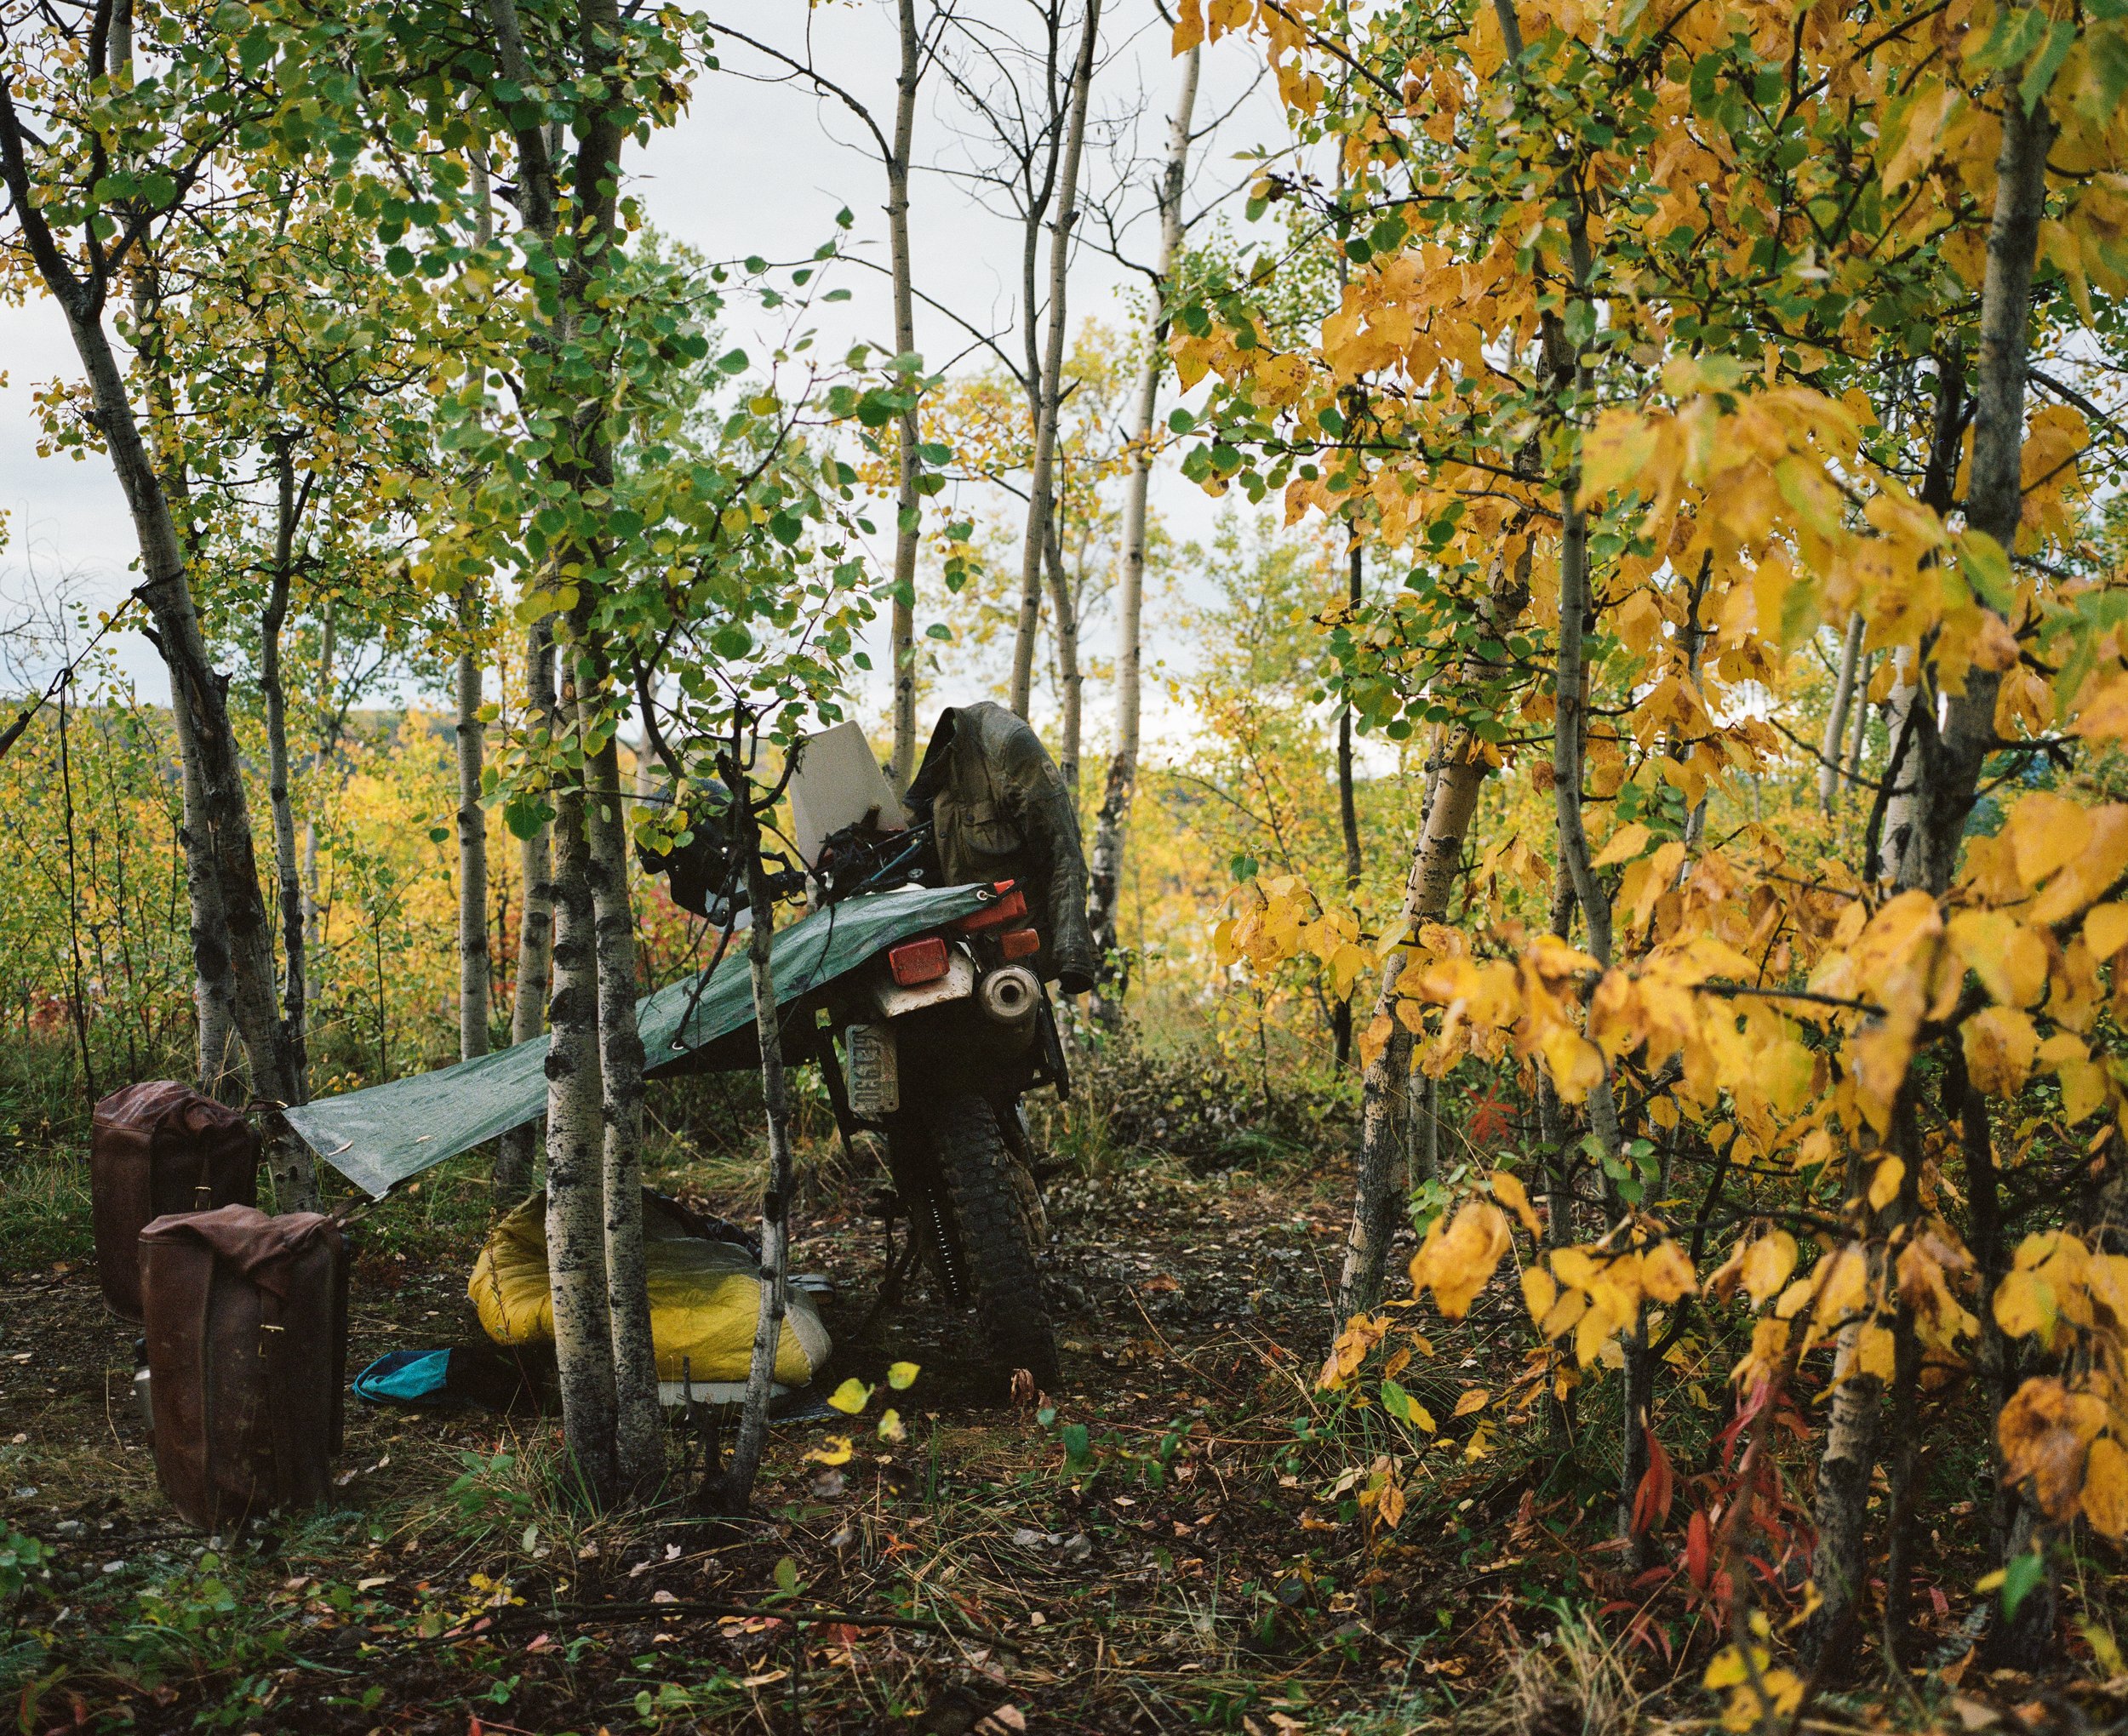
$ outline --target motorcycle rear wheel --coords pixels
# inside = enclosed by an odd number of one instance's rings
[[[1027,1369],[1038,1391],[1058,1391],[1061,1379],[1054,1331],[1042,1298],[1033,1216],[1027,1208],[1026,1195],[1033,1186],[1004,1137],[995,1107],[980,1094],[952,1094],[921,1106],[912,1115],[940,1186],[921,1207],[910,1202],[920,1215],[941,1215],[949,1220],[927,1238],[927,1253],[945,1267],[939,1274],[950,1299],[972,1302],[990,1358],[1004,1370]],[[897,1162],[896,1169],[918,1167]]]

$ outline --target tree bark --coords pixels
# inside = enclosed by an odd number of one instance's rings
[[[552,979],[551,964],[555,896],[549,827],[542,826],[520,842],[521,909],[512,1025],[512,1044],[532,1041],[542,1031]],[[540,1129],[529,1123],[503,1135],[499,1144],[491,1185],[497,1209],[506,1209],[530,1190]],[[551,623],[543,617],[527,631],[528,732],[554,726],[555,699],[552,670]]]
[[[489,1052],[490,954],[487,923],[489,887],[486,815],[481,802],[485,732],[480,716],[483,671],[476,649],[479,628],[478,602],[469,585],[457,598],[458,625],[462,642],[456,662],[456,706],[455,736],[458,791],[460,1032],[461,1059],[471,1059]]]
[[[1821,808],[1828,819],[1832,816],[1839,790],[1839,769],[1848,709],[1854,694],[1865,625],[1864,616],[1858,610],[1851,614],[1844,636],[1841,656],[1821,746],[1818,785]]]
[[[616,1399],[612,1336],[608,1322],[607,1245],[595,919],[584,797],[581,790],[563,789],[556,795],[554,985],[548,1054],[546,1240],[564,1439],[580,1476],[599,1500],[609,1499],[615,1486]]]
[[[747,826],[747,871],[752,922],[749,934],[749,962],[769,1149],[770,1179],[764,1201],[761,1236],[760,1301],[743,1409],[724,1493],[729,1511],[746,1511],[764,1451],[774,1368],[787,1309],[787,1267],[792,1168],[788,1123],[787,1086],[782,1057],[781,1017],[775,999],[771,967],[774,906],[761,861],[758,826]],[[743,805],[751,799],[743,774],[732,778],[735,801]]]
[[[2005,111],[1982,300],[1981,341],[1975,381],[1975,425],[1966,505],[1967,525],[2013,551],[2022,508],[2023,407],[2033,273],[2045,193],[2045,158],[2055,130],[2043,102],[2028,112],[2012,80],[2002,89]],[[1964,694],[1948,698],[1940,732],[1920,659],[1907,665],[1910,724],[1894,734],[1911,735],[1911,818],[1900,841],[1887,814],[1885,858],[1896,864],[1898,885],[1942,894],[1949,886],[1986,757],[1994,745],[1994,711],[2000,676],[1976,667],[1968,671]],[[1866,1377],[1845,1382],[1835,1395],[1814,1511],[1819,1542],[1812,1572],[1822,1603],[1805,1633],[1805,1653],[1814,1661],[1852,1626],[1856,1594],[1865,1575],[1866,1509],[1878,1427],[1878,1384]],[[1921,1154],[1910,1086],[1895,1111],[1894,1135],[1917,1171]],[[2013,1550],[2045,1534],[2022,1518],[2011,1536]],[[2051,1611],[2053,1567],[2045,1585],[2028,1599]],[[1947,378],[1939,408],[1953,397]]]
[[[1181,82],[1170,129],[1168,152],[1159,190],[1160,245],[1151,325],[1132,418],[1122,532],[1115,677],[1116,739],[1095,827],[1090,870],[1090,922],[1103,964],[1095,1009],[1106,1019],[1119,1013],[1123,981],[1109,962],[1117,956],[1122,866],[1138,768],[1141,708],[1141,621],[1148,513],[1148,492],[1159,387],[1166,368],[1167,300],[1181,252],[1183,231],[1181,208],[1202,49],[1193,46],[1182,58]]]
[[[278,505],[276,552],[267,602],[260,620],[260,679],[268,745],[269,804],[274,836],[279,911],[283,933],[282,1029],[297,1103],[306,1099],[306,976],[305,903],[291,799],[285,693],[281,661],[281,639],[289,608],[295,502],[292,464],[284,442],[277,452]]]
[[[663,1443],[644,1246],[641,1167],[644,1052],[635,1015],[638,985],[632,906],[628,887],[628,835],[622,811],[617,742],[609,734],[598,754],[586,762],[592,785],[584,802],[588,825],[588,871],[596,916],[595,947],[603,1108],[605,1267],[615,1402],[615,1492],[636,1499],[650,1493],[663,1471]],[[580,728],[595,722],[593,707],[582,702],[577,711]]]
[[[328,597],[320,612],[319,726],[308,762],[314,775],[335,752],[338,731],[335,688],[337,612],[335,601]],[[316,951],[306,972],[306,986],[314,990],[323,981],[323,958],[318,871],[318,827],[316,815],[317,795],[314,785],[307,805],[303,831],[304,918],[306,933]]]
[[[897,0],[901,59],[897,77],[895,128],[887,167],[890,192],[887,211],[898,360],[911,369],[903,378],[909,401],[901,415],[899,433],[897,523],[890,632],[894,690],[891,774],[896,791],[906,790],[915,769],[917,746],[914,593],[921,525],[921,427],[918,399],[912,260],[908,218],[913,119],[923,64],[914,0]]]
[[[1355,1199],[1336,1307],[1340,1320],[1379,1305],[1396,1215],[1394,1185],[1399,1164],[1399,1099],[1408,1090],[1414,1037],[1398,1015],[1398,987],[1406,955],[1399,949],[1386,962],[1374,1008],[1373,1019],[1389,1021],[1387,1041],[1364,1071],[1361,1128]],[[1400,907],[1400,918],[1413,938],[1421,926],[1444,916],[1483,783],[1492,768],[1476,737],[1467,728],[1456,730],[1447,747],[1438,786],[1425,814]],[[1529,557],[1525,551],[1512,576],[1502,575],[1487,607],[1490,631],[1496,635],[1521,614],[1529,597]]]
[[[1097,47],[1101,0],[1086,0],[1081,41],[1073,74],[1051,237],[1046,345],[1039,374],[1034,381],[1035,437],[1028,491],[1029,506],[1023,548],[1020,610],[1015,643],[1011,692],[1012,709],[1024,718],[1029,712],[1039,620],[1043,571],[1052,503],[1054,460],[1067,334],[1067,289],[1072,231],[1078,215],[1078,184],[1093,69]]]
[[[1848,789],[1857,786],[1861,781],[1862,760],[1866,742],[1869,705],[1868,697],[1873,674],[1873,656],[1866,651],[1861,658],[1851,706],[1852,725],[1839,786],[1835,791],[1835,801]]]
[[[1078,655],[1078,603],[1064,565],[1055,514],[1052,514],[1046,528],[1045,566],[1051,602],[1057,662],[1056,674],[1061,710],[1058,768],[1077,812],[1080,783],[1083,683]]]
[[[1353,717],[1349,699],[1340,698],[1336,756],[1340,819],[1344,854],[1346,894],[1348,902],[1356,899],[1364,870],[1356,798]],[[1350,1062],[1353,1006],[1348,995],[1338,1002],[1332,1014],[1336,1069],[1341,1075]],[[1364,547],[1355,534],[1349,550],[1347,600],[1355,616],[1364,597]],[[1424,1130],[1430,1145],[1435,1142],[1436,1134],[1429,1108]]]

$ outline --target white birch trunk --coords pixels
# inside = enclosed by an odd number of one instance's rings
[[[490,950],[488,932],[489,880],[486,816],[481,800],[486,731],[479,716],[483,698],[483,671],[476,648],[479,623],[477,601],[469,585],[458,597],[458,626],[463,641],[456,660],[456,704],[455,737],[458,797],[459,896],[460,1039],[461,1059],[472,1059],[489,1052]]]
[[[1202,49],[1193,46],[1182,59],[1181,77],[1159,193],[1161,240],[1152,317],[1133,413],[1122,533],[1115,677],[1116,740],[1104,787],[1090,864],[1090,922],[1104,963],[1116,952],[1123,861],[1140,754],[1141,705],[1141,629],[1150,477],[1159,388],[1165,369],[1166,300],[1181,254],[1183,231],[1181,209]]]
[[[1038,632],[1043,574],[1052,500],[1054,461],[1067,333],[1067,289],[1072,231],[1078,215],[1078,186],[1093,68],[1097,48],[1101,0],[1087,0],[1080,45],[1073,71],[1059,177],[1056,211],[1052,226],[1046,344],[1039,374],[1033,383],[1036,399],[1035,441],[1028,488],[1029,506],[1023,546],[1020,609],[1015,642],[1011,692],[1011,708],[1024,718],[1029,713]]]

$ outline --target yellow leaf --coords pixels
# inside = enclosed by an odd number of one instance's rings
[[[1994,1000],[2007,1006],[2028,1006],[2045,991],[2049,961],[2045,944],[2037,934],[2002,912],[1961,911],[1947,924],[1948,937],[1966,965],[1978,976]]]
[[[892,1391],[907,1391],[916,1380],[920,1372],[918,1364],[903,1361],[892,1363],[887,1372],[888,1383]]]
[[[1542,1238],[1541,1226],[1521,1181],[1510,1172],[1496,1169],[1490,1179],[1495,1197],[1513,1212],[1532,1237]]]
[[[2064,1121],[2072,1125],[2103,1107],[2108,1099],[2107,1075],[2102,1066],[2087,1060],[2064,1060],[2056,1067],[2062,1093]]]
[[[1371,1067],[1384,1050],[1395,1030],[1395,1021],[1388,1013],[1378,1012],[1361,1036],[1359,1048],[1363,1070]]]
[[[1860,1244],[1849,1242],[1828,1257],[1833,1264],[1824,1275],[1814,1316],[1820,1326],[1828,1327],[1863,1311],[1868,1298],[1868,1260]]]
[[[1888,1156],[1877,1164],[1868,1190],[1868,1202],[1873,1209],[1881,1212],[1896,1197],[1905,1174],[1906,1166],[1896,1156]]]
[[[2089,812],[2077,803],[2051,791],[2039,791],[2025,795],[2012,809],[2004,831],[2011,842],[2018,877],[2029,888],[2084,852],[2091,840],[2091,822]]]
[[[1968,1021],[1961,1031],[1961,1041],[1973,1086],[1985,1094],[2011,1097],[2022,1089],[2029,1074],[2038,1046],[2038,1035],[2028,1015],[2013,1008],[1998,1006],[1987,1008]]]
[[[1532,1265],[1523,1270],[1520,1277],[1526,1307],[1534,1323],[1542,1326],[1558,1299],[1557,1285],[1548,1272],[1540,1266]]]
[[[1666,1240],[1644,1253],[1639,1261],[1641,1292],[1647,1299],[1662,1303],[1673,1302],[1697,1290],[1696,1276],[1689,1256],[1676,1242]]]
[[[1795,1239],[1785,1231],[1776,1230],[1757,1239],[1742,1255],[1741,1279],[1754,1305],[1761,1305],[1788,1281],[1797,1264],[1799,1251]]]
[[[804,1454],[806,1460],[829,1465],[838,1465],[848,1462],[853,1454],[853,1443],[849,1436],[832,1436],[825,1437],[824,1445]]]
[[[907,1431],[897,1410],[889,1407],[883,1413],[878,1425],[878,1433],[880,1438],[894,1444],[899,1444],[907,1441]]]
[[[844,1380],[827,1399],[828,1405],[848,1414],[855,1415],[863,1409],[871,1395],[872,1389],[855,1378],[852,1377]]]
[[[2103,961],[2110,958],[2128,943],[2128,904],[2113,903],[2094,906],[2085,916],[2083,931],[2084,939],[2095,958]]]
[[[1399,1524],[1406,1508],[1406,1499],[1400,1487],[1393,1482],[1388,1482],[1381,1489],[1374,1505],[1375,1516],[1387,1528],[1393,1529]]]
[[[1570,1026],[1557,1023],[1545,1031],[1540,1044],[1543,1058],[1560,1099],[1567,1103],[1578,1104],[1587,1098],[1588,1092],[1602,1082],[1605,1070],[1601,1052]]]
[[[1458,1418],[1472,1414],[1484,1408],[1490,1397],[1489,1391],[1481,1387],[1467,1390],[1459,1398],[1452,1413],[1454,1417]]]
[[[2116,1539],[2128,1531],[2128,1453],[2108,1435],[2092,1442],[2086,1460],[2080,1499],[2083,1511],[2097,1530]]]
[[[2056,1303],[2051,1288],[2029,1271],[2015,1270],[2005,1275],[1994,1293],[1993,1310],[1998,1325],[2009,1337],[2018,1338],[2047,1331],[2056,1317]]]
[[[1865,1322],[1844,1338],[1834,1375],[1835,1384],[1862,1374],[1889,1382],[1894,1372],[1895,1338],[1891,1330],[1875,1322]]]
[[[1460,1209],[1444,1233],[1429,1239],[1413,1262],[1414,1282],[1432,1288],[1437,1306],[1446,1319],[1460,1320],[1491,1276],[1512,1242],[1506,1219],[1497,1208],[1485,1202],[1470,1201]]]
[[[1620,828],[1593,860],[1591,865],[1600,868],[1631,860],[1641,854],[1649,841],[1650,835],[1648,826],[1633,821]]]

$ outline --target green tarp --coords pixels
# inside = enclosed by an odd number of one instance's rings
[[[546,1040],[544,1036],[459,1065],[306,1105],[288,1113],[290,1124],[317,1156],[375,1198],[413,1175],[545,1114]],[[915,887],[844,900],[801,919],[775,935],[771,967],[779,1006],[789,1006],[907,936],[968,915],[993,895],[987,885],[935,888]],[[697,998],[701,972],[693,973],[638,1002],[638,1017],[649,1076],[683,1066],[695,1051],[752,1023],[753,1014],[746,937],[741,934]]]

